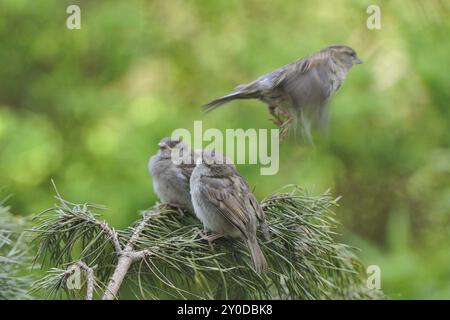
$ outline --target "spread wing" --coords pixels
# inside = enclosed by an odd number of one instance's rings
[[[217,177],[205,176],[201,177],[201,191],[207,200],[216,207],[222,216],[241,232],[242,235],[246,237],[249,233],[251,227],[256,225],[252,221],[254,216],[259,214],[252,203],[255,199],[248,189],[247,185],[241,176],[237,175],[230,176],[225,176]]]
[[[328,54],[321,52],[316,52],[287,66],[283,67],[283,71],[278,77],[274,85],[283,90],[290,98],[294,106],[300,107],[311,106],[320,106],[324,104],[332,92],[333,86],[332,79],[330,78],[333,73],[332,60]]]
[[[233,92],[250,94],[254,97],[259,96],[263,96],[266,94],[272,94],[278,89],[278,94],[285,94],[291,101],[294,106],[301,107],[311,105],[323,105],[331,94],[333,89],[333,84],[330,75],[334,72],[333,63],[328,53],[319,51],[275,70],[260,77],[253,82],[236,87]]]

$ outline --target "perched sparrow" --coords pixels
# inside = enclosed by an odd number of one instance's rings
[[[189,183],[191,174],[195,166],[194,154],[184,142],[179,140],[174,140],[168,137],[161,140],[158,145],[159,147],[157,154],[150,158],[148,166],[149,172],[153,179],[153,187],[161,202],[177,208],[189,211],[194,212],[191,200],[190,189]],[[186,156],[188,163],[178,163],[173,161],[172,155],[172,151],[179,151],[181,155]]]
[[[214,153],[210,154],[203,153],[203,162],[198,162],[191,176],[190,183],[192,201],[195,213],[206,229],[216,234],[208,240],[212,240],[224,236],[235,238],[241,238],[248,244],[256,272],[260,273],[267,269],[267,262],[258,244],[256,234],[258,221],[260,222],[262,230],[265,236],[268,237],[268,231],[265,221],[265,215],[257,200],[251,192],[248,185],[245,180],[236,170],[232,165],[226,164],[223,157],[217,157]]]
[[[326,124],[327,118],[326,104],[330,96],[340,88],[348,72],[354,64],[361,64],[362,62],[357,56],[355,51],[350,47],[342,45],[334,45],[323,49],[264,75],[252,82],[238,86],[230,93],[203,106],[207,112],[211,111],[230,101],[237,99],[259,99],[268,105],[269,112],[273,117],[273,122],[281,128],[280,140],[286,135],[294,119],[299,120],[305,135],[311,142],[310,127],[311,122],[322,126]]]

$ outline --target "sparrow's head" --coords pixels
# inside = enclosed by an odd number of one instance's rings
[[[201,158],[197,158],[196,165],[202,165],[205,171],[225,174],[230,172],[234,170],[235,168],[230,158],[223,154],[214,150],[203,150],[202,153]]]
[[[334,45],[326,48],[325,50],[329,51],[336,62],[337,63],[349,69],[354,65],[357,64],[361,64],[364,62],[360,59],[359,59],[355,51],[355,50],[350,47],[343,45]]]
[[[166,137],[162,139],[161,139],[159,143],[158,144],[159,150],[159,154],[165,156],[170,156],[173,149],[183,149],[187,148],[187,145],[183,142],[181,138],[179,139],[174,139],[170,137]]]

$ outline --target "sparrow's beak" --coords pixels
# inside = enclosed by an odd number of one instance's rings
[[[357,58],[354,60],[354,64],[362,64],[363,62],[361,59]]]
[[[167,149],[172,149],[165,143],[158,143],[158,147],[162,150]]]

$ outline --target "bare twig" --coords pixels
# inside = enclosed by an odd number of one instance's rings
[[[133,262],[143,259],[148,256],[153,255],[153,251],[148,250],[135,251],[134,248],[135,242],[139,240],[142,232],[147,225],[153,214],[149,213],[143,216],[143,218],[139,224],[135,227],[133,232],[124,249],[120,251],[119,256],[119,260],[116,267],[114,272],[110,279],[103,297],[103,300],[112,300],[117,297],[117,293],[129,269]]]
[[[104,232],[108,234],[110,238],[113,243],[116,253],[119,254],[123,251],[122,250],[118,237],[117,233],[114,228],[110,228],[106,222],[104,221],[98,221],[94,220],[92,222],[100,227]]]

